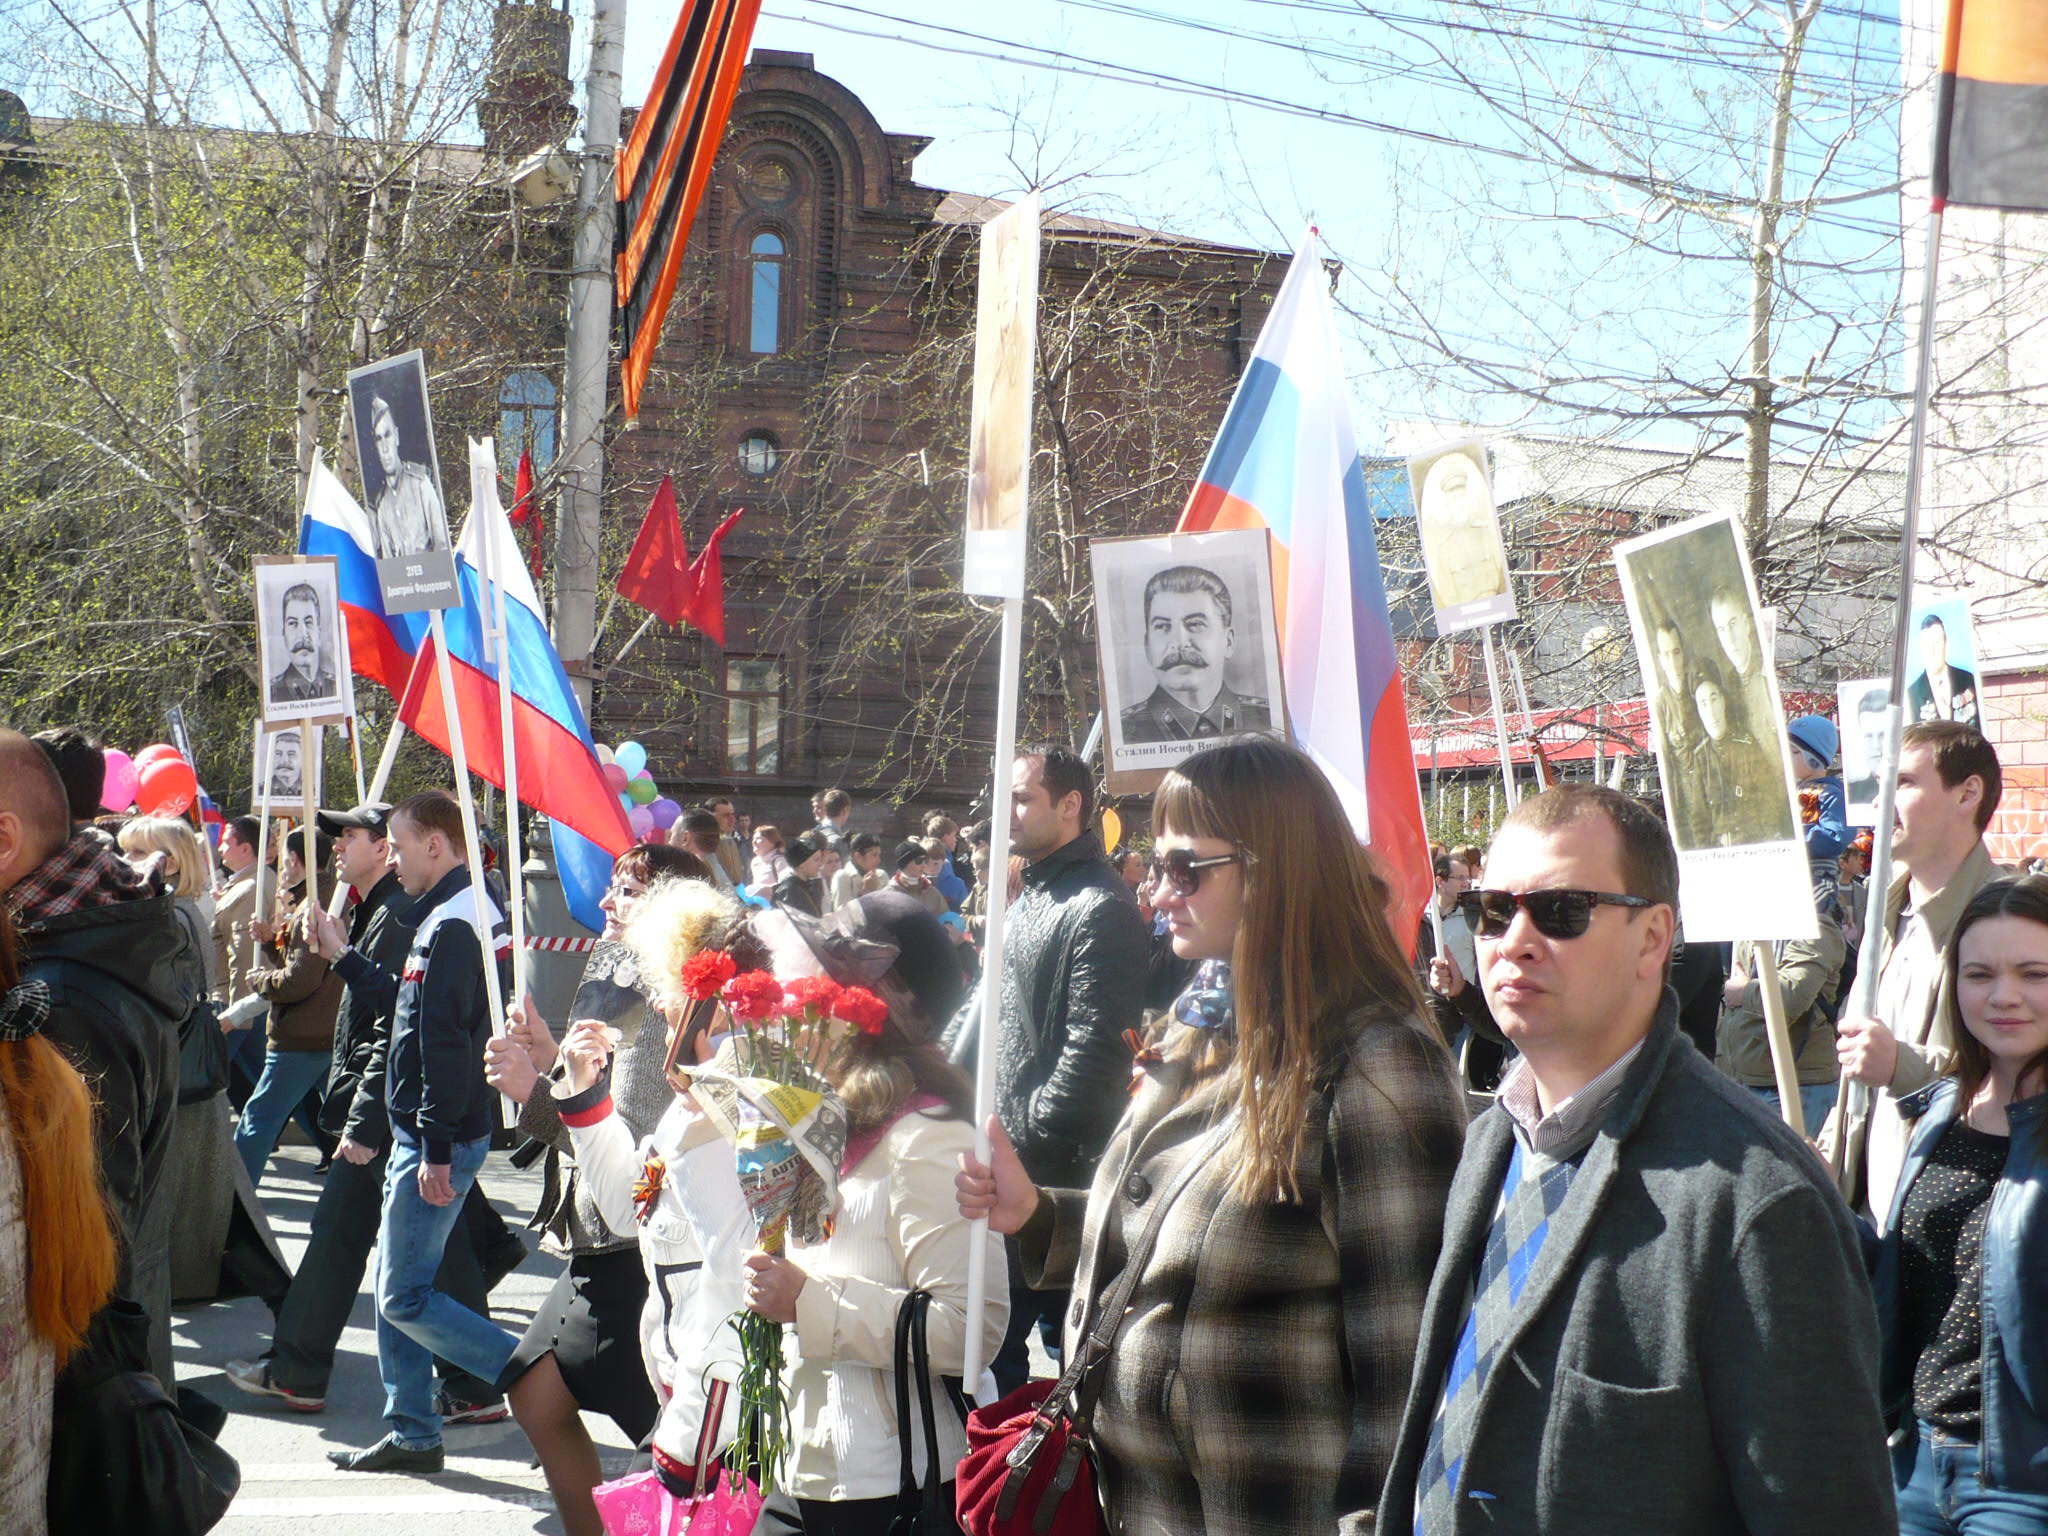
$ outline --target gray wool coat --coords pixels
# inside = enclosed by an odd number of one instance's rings
[[[1359,1015],[1342,1056],[1325,1067],[1297,1167],[1300,1202],[1244,1201],[1229,1187],[1236,1170],[1228,1145],[1206,1162],[1171,1206],[1104,1370],[1094,1432],[1099,1489],[1109,1530],[1119,1536],[1281,1536],[1371,1529],[1371,1508],[1393,1443],[1465,1117],[1463,1091],[1446,1050],[1419,1022],[1384,1013]],[[1083,1301],[1114,1284],[1151,1213],[1150,1206],[1226,1108],[1224,1074],[1188,1089],[1180,1062],[1168,1062],[1136,1097],[1108,1147],[1091,1191],[1050,1190],[1018,1241],[1031,1284],[1075,1290],[1065,1340],[1074,1349]]]
[[[1728,1082],[1676,1030],[1676,997],[1667,990],[1657,1021],[1602,1123],[1535,1263],[1485,1387],[1462,1473],[1460,1497],[1453,1522],[1435,1536],[1873,1536],[1898,1529],[1879,1398],[1877,1322],[1853,1220],[1816,1156],[1750,1091]],[[1472,1122],[1446,1214],[1442,1253],[1426,1304],[1414,1377],[1380,1508],[1380,1531],[1405,1536],[1413,1530],[1418,1468],[1512,1149],[1511,1119],[1497,1107]]]

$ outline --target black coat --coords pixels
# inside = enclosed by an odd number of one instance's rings
[[[1150,954],[1149,938],[1131,890],[1109,864],[1094,834],[1084,835],[1025,868],[1022,893],[1008,911],[998,1050],[997,1108],[1002,1124],[1034,1182],[1048,1187],[1087,1188],[1103,1150],[1126,1109],[1132,1056],[1123,1033],[1140,1025]],[[971,1001],[947,1036],[951,1045],[966,1031],[977,1006]]]
[[[389,1144],[389,1126],[383,1099],[381,1064],[397,995],[398,979],[418,921],[417,906],[403,891],[394,872],[386,872],[350,915],[350,947],[367,964],[346,987],[336,1019],[332,1060],[319,1119],[323,1129],[336,1136],[345,1135],[362,1145],[381,1149]],[[372,1082],[373,1064],[381,1069]]]
[[[102,1184],[121,1242],[116,1290],[139,1305],[160,1329],[170,1307],[169,1202],[159,1194],[179,1099],[179,1027],[204,989],[204,959],[175,913],[174,898],[167,894],[87,908],[49,921],[25,934],[25,979],[40,980],[51,989],[51,1012],[42,1032],[78,1068],[94,1097],[94,1129]]]

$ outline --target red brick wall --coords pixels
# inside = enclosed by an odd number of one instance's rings
[[[2048,686],[2048,674],[2034,672],[1987,676],[1983,681],[1982,718],[1986,733],[1998,751],[2004,782],[2002,804],[1987,833],[1986,843],[1995,861],[2010,864],[2048,853]]]

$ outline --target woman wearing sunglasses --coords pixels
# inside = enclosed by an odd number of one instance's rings
[[[1876,1271],[1875,1287],[1883,1336],[1883,1393],[1887,1410],[1901,1415],[1893,1462],[1904,1536],[1993,1536],[2048,1531],[2048,1362],[2039,1337],[2048,1315],[2048,971],[2048,879],[2033,877],[1990,884],[1973,897],[1958,920],[1948,952],[1950,1028],[1957,1047],[1953,1074],[1898,1100],[1901,1115],[1914,1123]]]
[[[1367,1529],[1399,1419],[1465,1115],[1449,1053],[1427,1025],[1417,985],[1375,899],[1373,873],[1331,788],[1307,756],[1258,738],[1205,750],[1166,776],[1154,803],[1158,891],[1176,953],[1200,965],[1175,1006],[1088,1192],[1033,1187],[995,1121],[993,1170],[967,1160],[959,1182],[962,1213],[1018,1235],[1029,1284],[1075,1290],[1065,1334],[1069,1359],[1162,1198],[1170,1202],[1099,1377],[1093,1441],[1099,1491],[1112,1528],[1212,1535]]]

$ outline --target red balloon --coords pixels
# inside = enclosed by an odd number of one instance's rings
[[[605,781],[614,793],[624,793],[628,782],[628,776],[623,768],[614,762],[601,765],[601,771]]]
[[[132,758],[139,772],[156,761],[168,758],[177,758],[181,756],[175,746],[167,743],[158,743],[145,747]]]
[[[148,815],[178,816],[189,809],[195,800],[198,788],[195,773],[191,766],[175,756],[168,758],[160,758],[141,769],[136,801],[139,810]]]

